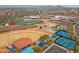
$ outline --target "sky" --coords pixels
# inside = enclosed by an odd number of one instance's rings
[[[0,5],[79,5],[79,0],[0,0]]]

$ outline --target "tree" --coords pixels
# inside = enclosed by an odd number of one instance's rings
[[[32,50],[33,48],[34,52],[40,52],[41,51],[40,47],[33,47]]]
[[[45,43],[49,46],[50,46],[52,42],[53,41],[49,40]]]
[[[74,50],[76,51],[74,52],[78,52],[79,50],[79,44],[76,45]]]
[[[44,35],[40,37],[40,41],[43,41],[49,37],[48,35]]]

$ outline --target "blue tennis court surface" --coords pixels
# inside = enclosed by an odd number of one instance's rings
[[[55,38],[59,35],[54,34],[51,35],[52,38]]]
[[[54,42],[57,44],[64,46],[66,48],[73,48],[76,44],[76,42],[70,39],[67,39],[62,37],[58,39]]]
[[[58,36],[62,36],[68,38],[70,38],[70,33],[64,32],[65,31],[60,31],[56,33]]]
[[[69,48],[73,48],[76,44],[74,41],[70,40],[68,40],[64,45],[64,47]]]
[[[62,37],[60,38],[55,41],[55,42],[61,45],[63,45],[67,40],[67,39]]]

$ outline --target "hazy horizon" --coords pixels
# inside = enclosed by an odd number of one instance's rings
[[[32,8],[30,7],[34,8],[33,7],[35,8],[36,7],[50,7],[48,6],[53,7],[57,7],[58,6],[68,8],[79,8],[79,5],[0,5],[0,8],[19,8],[24,7],[22,8],[28,7]]]

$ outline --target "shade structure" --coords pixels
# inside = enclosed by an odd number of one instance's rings
[[[45,44],[46,43],[42,41],[38,43],[38,46],[44,46]]]

